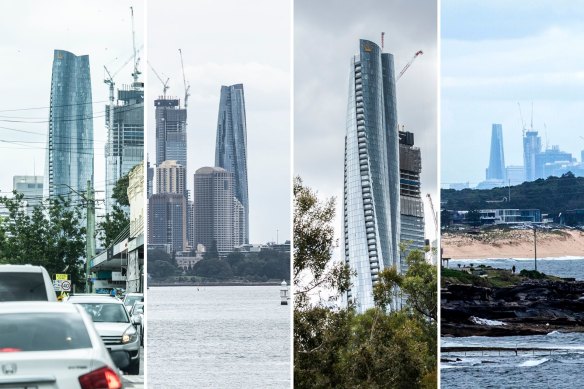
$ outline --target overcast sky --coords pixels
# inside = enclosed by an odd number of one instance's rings
[[[246,103],[247,127],[248,182],[250,210],[250,243],[263,243],[277,239],[281,242],[290,238],[291,146],[290,121],[290,97],[291,7],[289,1],[257,0],[244,2],[237,0],[199,0],[192,2],[174,1],[149,1],[148,6],[148,61],[163,79],[170,78],[168,95],[184,98],[184,90],[178,49],[182,48],[186,77],[191,86],[188,108],[188,162],[188,189],[193,191],[193,174],[200,167],[214,165],[216,130],[221,86],[243,83]],[[162,84],[149,68],[146,105],[148,110],[148,150],[151,162],[155,162],[155,133],[153,100],[162,94]]]
[[[425,208],[429,208],[425,195],[429,192],[437,203],[437,15],[436,2],[429,0],[408,1],[402,0],[370,0],[354,2],[296,0],[295,4],[294,117],[294,172],[301,176],[306,184],[319,192],[321,198],[335,196],[337,200],[336,236],[340,238],[343,189],[343,165],[350,62],[359,49],[359,38],[369,39],[380,44],[381,31],[385,32],[385,52],[393,53],[397,73],[403,68],[419,49],[425,53],[418,58],[396,85],[398,122],[400,126],[405,125],[405,130],[415,133],[415,143],[422,151],[422,190]],[[426,234],[434,238],[434,224],[430,211],[426,209]]]
[[[95,181],[97,190],[104,190],[105,174],[104,146],[107,135],[103,114],[109,91],[104,83],[104,64],[114,73],[132,56],[132,40],[130,6],[134,6],[137,46],[143,43],[144,13],[141,1],[106,0],[91,2],[81,2],[72,0],[38,1],[24,0],[17,2],[2,2],[0,9],[0,34],[3,38],[0,43],[0,127],[0,192],[4,194],[13,190],[13,175],[44,175],[45,155],[48,127],[52,63],[55,49],[67,50],[77,55],[89,55],[92,82],[94,143],[95,147]],[[130,63],[116,76],[116,83],[130,83],[132,68]],[[35,134],[19,132],[13,129],[32,132]],[[104,197],[104,193],[97,193],[97,197]]]
[[[582,114],[584,110],[584,51],[581,46],[584,39],[584,9],[581,2],[565,1],[482,1],[442,0],[441,20],[442,48],[441,70],[442,74],[441,116],[442,162],[442,185],[468,181],[472,186],[485,179],[485,170],[488,166],[491,130],[492,123],[502,123],[506,165],[523,165],[522,127],[518,104],[520,102],[524,121],[529,127],[531,119],[531,105],[533,101],[533,125],[542,138],[542,145],[559,145],[562,150],[569,152],[580,161],[580,151],[584,149]]]

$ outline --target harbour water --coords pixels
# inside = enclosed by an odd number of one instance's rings
[[[499,355],[498,351],[480,352],[461,352],[444,354],[440,357],[455,361],[441,363],[441,384],[443,389],[482,388],[580,388],[584,386],[584,333],[564,333],[554,332],[547,335],[537,336],[441,338],[441,347],[481,346],[514,348],[521,347],[561,349],[557,351],[520,352],[516,357],[515,352],[503,352]],[[584,258],[554,258],[538,259],[538,270],[547,274],[584,280]],[[451,260],[449,267],[456,269],[459,264],[468,266],[471,262],[475,266],[482,264],[499,268],[510,269],[514,264],[518,272],[523,269],[533,270],[533,258],[529,259],[495,259]]]
[[[196,287],[187,286],[183,287],[152,287],[148,290],[147,335],[147,369],[148,387],[155,388],[179,387],[185,388],[289,388],[291,381],[290,340],[291,318],[291,307],[280,305],[279,286],[230,286]]]

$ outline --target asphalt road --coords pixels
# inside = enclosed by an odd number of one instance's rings
[[[124,388],[144,388],[144,355],[145,355],[143,346],[141,348],[140,361],[140,375],[124,375],[123,380]]]

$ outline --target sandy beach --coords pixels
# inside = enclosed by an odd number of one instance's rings
[[[443,232],[441,238],[444,258],[459,259],[516,258],[530,258],[534,256],[534,238],[532,230],[508,230],[490,229],[476,234],[469,234],[465,232]],[[542,258],[575,256],[584,258],[584,232],[576,230],[537,230],[537,257]]]

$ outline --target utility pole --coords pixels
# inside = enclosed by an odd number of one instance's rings
[[[91,180],[87,180],[87,187],[86,199],[87,203],[87,211],[86,244],[86,285],[85,290],[88,294],[92,292],[92,286],[90,277],[91,271],[91,260],[95,255],[95,205],[94,192],[91,184]]]
[[[534,237],[534,259],[535,271],[537,271],[537,242],[536,227],[534,223],[533,227]]]

